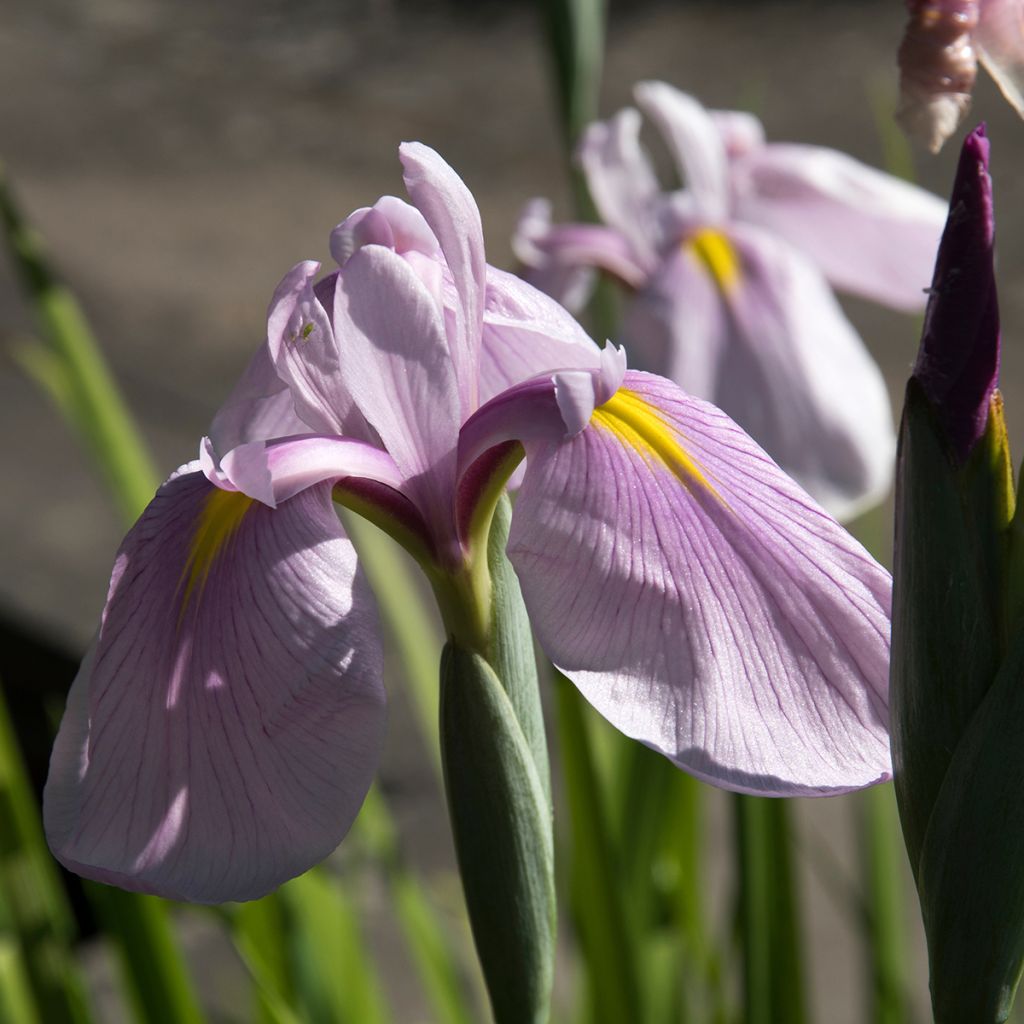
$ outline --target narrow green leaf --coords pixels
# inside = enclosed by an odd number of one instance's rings
[[[626,1020],[645,1020],[644,991],[641,981],[640,950],[635,928],[624,904],[623,872],[606,812],[587,727],[582,699],[571,682],[559,673],[554,674],[562,768],[571,830],[570,875],[573,917],[585,959],[589,1002],[594,1020],[600,1024],[614,1024]]]
[[[280,892],[276,892],[257,900],[239,904],[225,915],[237,950],[254,982],[256,1024],[298,1024],[292,1008],[295,997],[288,947],[288,921]]]
[[[44,254],[41,240],[24,220],[12,194],[4,169],[0,164],[0,223],[14,264],[33,309],[41,333],[54,357],[63,365],[59,372],[52,362],[45,371],[50,392],[99,467],[124,518],[131,523],[153,495],[158,480],[135,425],[74,296],[58,280]]]
[[[0,933],[0,1021],[7,1021],[13,1024],[45,1024],[39,1013],[33,998],[31,988],[19,945],[13,938]]]
[[[909,1013],[907,998],[906,936],[903,921],[905,905],[902,884],[903,852],[892,785],[874,786],[860,795],[858,804],[866,905],[866,924],[864,935],[869,964],[869,1019],[875,1024],[906,1024]]]
[[[569,150],[573,147],[583,128],[597,117],[604,48],[606,9],[606,0],[540,0],[552,62],[559,115]]]
[[[17,937],[22,953],[19,959],[34,1001],[47,1024],[82,1024],[89,1019],[83,986],[73,957],[74,922],[54,863],[46,847],[36,801],[23,765],[6,706],[0,690],[0,902],[4,905],[10,933]],[[12,960],[10,971],[17,969]]]
[[[445,781],[455,846],[472,929],[497,1024],[543,1024],[547,1019],[553,972],[555,929],[554,863],[550,805],[537,772],[535,760],[508,696],[491,666],[479,655],[449,642],[443,651],[441,669],[441,738]]]
[[[341,880],[328,875],[325,869],[316,868],[282,886],[279,894],[288,910],[292,966],[301,1018],[311,1024],[386,1024],[391,1017],[374,961],[368,949],[356,906]]]
[[[780,1021],[798,1024],[806,1019],[799,913],[793,870],[787,803],[783,800],[738,795],[734,798],[737,826],[736,832],[740,887],[740,936],[743,954],[744,1024],[769,1024]]]
[[[396,913],[421,983],[439,1024],[472,1024],[480,1016],[473,1011],[459,957],[446,927],[434,908],[428,893],[401,859],[395,827],[384,798],[377,788],[371,788],[356,823],[357,834],[367,846],[374,860],[384,871],[392,907]]]
[[[418,573],[410,559],[389,536],[362,517],[343,511],[342,518],[346,529],[355,544],[377,600],[386,633],[398,656],[424,744],[441,779],[439,732],[437,713],[437,653],[441,646],[440,631],[428,610]]]
[[[122,977],[138,1021],[148,1024],[179,1024],[182,1020],[199,1023],[205,1019],[195,994],[171,925],[165,902],[155,897],[125,892],[119,889],[87,881],[85,885],[87,896],[107,937],[113,944],[122,968]]]

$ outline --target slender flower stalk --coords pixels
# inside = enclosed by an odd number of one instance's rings
[[[618,334],[639,366],[671,378],[691,394],[715,403],[752,435],[785,470],[838,517],[847,518],[878,502],[890,487],[895,440],[888,394],[881,375],[838,305],[829,284],[907,312],[923,308],[928,276],[945,213],[944,203],[919,188],[868,167],[836,151],[806,145],[765,143],[763,126],[749,113],[706,111],[696,100],[661,82],[643,82],[635,87],[636,106],[588,127],[576,153],[603,224],[552,224],[549,204],[536,199],[525,208],[514,244],[529,280],[574,310],[585,301],[597,269],[619,281],[628,296]],[[640,143],[641,111],[663,137],[686,188],[662,188]]]
[[[475,935],[499,1021],[543,1019],[553,946],[553,893],[547,768],[525,612],[550,658],[610,722],[698,777],[740,792],[826,796],[888,778],[887,687],[889,576],[724,414],[661,377],[628,370],[622,349],[599,349],[561,307],[528,285],[485,264],[477,205],[453,170],[424,145],[406,144],[400,150],[412,206],[390,196],[352,214],[330,236],[338,269],[318,280],[318,263],[300,263],[283,278],[269,307],[267,338],[201,444],[200,458],[170,476],[120,547],[98,635],[73,687],[52,759],[44,809],[49,845],[67,867],[105,882],[202,902],[253,899],[325,857],[345,834],[363,801],[378,760],[384,721],[381,648],[373,597],[333,507],[336,501],[369,517],[412,552],[433,586],[449,637],[442,665],[442,745],[451,816]],[[525,457],[510,525],[501,495]]]

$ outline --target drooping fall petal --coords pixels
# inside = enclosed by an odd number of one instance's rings
[[[667,380],[627,372],[623,390],[595,412],[588,428],[570,440],[527,444],[528,468],[514,514],[508,549],[543,649],[610,722],[701,778],[735,790],[773,795],[826,794],[864,786],[888,777],[887,704],[889,577],[862,548],[790,481],[744,433],[717,409],[686,396]]]
[[[843,153],[822,147],[790,144],[775,144],[757,149],[734,165],[736,217],[770,230],[810,256],[834,286],[899,309],[914,311],[924,307],[930,263],[934,256],[946,214],[946,204],[935,195],[868,166]]]
[[[52,762],[43,804],[47,838],[58,858],[76,872],[120,887],[202,902],[254,899],[323,859],[345,835],[368,789],[378,758],[384,719],[381,653],[374,602],[331,505],[329,484],[314,486],[272,510],[240,493],[216,489],[192,463],[167,480],[119,550],[99,635],[72,688]]]

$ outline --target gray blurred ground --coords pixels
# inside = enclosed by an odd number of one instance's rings
[[[264,0],[174,4],[168,0],[8,0],[0,13],[0,147],[26,208],[84,303],[163,471],[191,459],[213,412],[262,335],[265,305],[281,273],[301,258],[327,259],[327,233],[349,210],[401,189],[396,150],[399,140],[420,139],[438,148],[465,178],[481,204],[491,263],[511,265],[508,238],[521,202],[534,195],[550,195],[568,212],[543,50],[529,4],[513,9],[343,2]],[[902,4],[873,2],[621,5],[610,29],[604,111],[617,110],[638,78],[663,78],[695,93],[711,107],[753,106],[772,138],[834,145],[874,164],[885,161],[879,119],[895,97],[894,53],[901,32]],[[0,354],[0,430],[4,439],[0,518],[0,606],[80,649],[95,626],[121,528],[89,466],[43,397]],[[861,966],[849,919],[837,909],[836,891],[856,869],[849,801],[802,807],[804,844],[815,867],[804,879],[817,1019],[842,1024],[863,1019]],[[1015,172],[1024,152],[1024,131],[985,80],[977,92],[974,116],[987,118],[993,138],[1005,334],[1004,385],[1015,448],[1024,440],[1024,363],[1015,340],[1024,328],[1024,179]],[[397,805],[410,855],[431,872],[450,864],[445,820],[398,700],[383,775]],[[847,307],[898,396],[916,346],[914,322],[858,302]],[[5,346],[32,329],[7,264],[0,259],[0,342]],[[918,179],[940,194],[949,190],[956,146],[935,160],[917,154]],[[917,918],[907,905],[917,1002],[924,1000]],[[417,1020],[415,993],[396,980],[401,1019]],[[708,843],[724,843],[724,821],[718,821]]]

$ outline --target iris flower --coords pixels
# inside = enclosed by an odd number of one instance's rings
[[[390,196],[348,217],[330,237],[340,268],[317,281],[318,263],[300,263],[284,277],[269,306],[267,338],[201,445],[201,457],[170,476],[126,538],[117,556],[98,635],[71,689],[43,802],[52,851],[73,871],[123,887],[199,902],[255,898],[325,857],[343,837],[361,805],[377,764],[385,718],[381,646],[374,600],[333,504],[340,501],[380,523],[415,555],[433,584],[449,634],[465,648],[485,652],[490,602],[485,543],[490,515],[511,471],[526,456],[507,548],[542,648],[605,717],[696,776],[735,790],[779,795],[835,793],[886,779],[889,575],[721,412],[659,377],[627,370],[622,350],[600,349],[559,305],[521,281],[486,264],[478,209],[465,185],[434,151],[409,143],[400,151],[412,206]]]
[[[901,97],[897,118],[909,134],[922,140],[934,152],[938,152],[959,125],[969,106],[979,60],[1012,106],[1024,117],[1024,0],[906,0],[910,17],[899,51]]]
[[[637,365],[672,378],[690,393],[715,403],[754,437],[782,467],[839,518],[846,518],[878,502],[890,486],[895,443],[890,404],[883,378],[836,301],[829,284],[901,310],[921,310],[947,207],[938,198],[836,151],[807,145],[765,143],[761,122],[747,113],[706,111],[696,100],[664,83],[646,82],[635,87],[636,102],[663,137],[686,188],[664,191],[639,140],[641,113],[632,107],[587,128],[577,154],[603,225],[551,225],[548,204],[536,200],[525,209],[515,243],[528,280],[574,309],[584,300],[593,267],[609,273],[630,291],[619,334]]]

